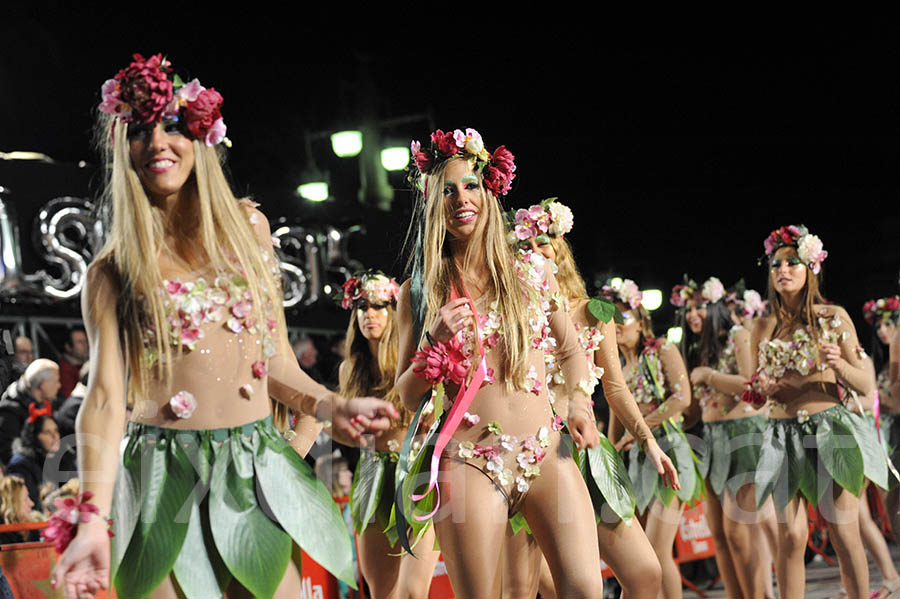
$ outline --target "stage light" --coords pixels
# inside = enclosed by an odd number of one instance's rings
[[[357,156],[361,151],[363,143],[362,134],[360,131],[350,130],[335,133],[331,135],[332,148],[334,152],[338,157],[345,158]]]
[[[609,282],[609,286],[616,290],[620,289],[623,284],[623,279],[620,277],[612,277]]]
[[[667,330],[666,338],[670,342],[676,345],[680,343],[683,337],[683,329],[680,327],[672,327]]]
[[[323,286],[323,290],[326,295],[330,295],[332,292],[332,287],[328,284],[327,284]]]
[[[653,311],[659,308],[662,303],[662,292],[657,289],[649,289],[642,292],[642,299],[641,303],[646,310]]]
[[[329,196],[328,184],[324,182],[310,182],[298,186],[296,190],[298,195],[309,201],[316,202],[321,202],[327,200]]]
[[[409,162],[410,156],[410,151],[408,147],[391,147],[381,150],[381,164],[385,170],[392,171],[396,171],[404,169]]]

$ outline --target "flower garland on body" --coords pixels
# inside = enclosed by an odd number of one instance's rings
[[[865,320],[872,326],[877,326],[885,322],[896,325],[900,320],[900,296],[894,296],[866,301],[863,307],[863,312]]]
[[[822,262],[827,258],[828,252],[823,249],[822,241],[816,236],[811,234],[805,225],[790,225],[781,227],[771,232],[764,242],[766,261],[770,260],[777,250],[783,247],[796,247],[800,259],[815,274],[819,274]]]
[[[106,81],[101,88],[102,98],[99,111],[112,115],[126,123],[148,124],[166,121],[177,122],[194,138],[202,141],[209,147],[223,142],[230,147],[230,142],[226,136],[227,128],[221,115],[222,97],[214,88],[205,88],[196,78],[185,84],[177,74],[170,79],[172,69],[170,62],[159,53],[146,59],[140,54],[134,54],[132,63],[113,78]]]
[[[441,164],[450,158],[463,157],[472,163],[473,170],[481,174],[485,186],[498,197],[507,194],[515,177],[514,155],[504,146],[499,146],[492,154],[487,151],[480,133],[474,129],[468,127],[464,132],[459,129],[446,133],[439,129],[431,134],[429,147],[424,149],[419,141],[412,141],[410,149],[420,177],[411,174],[410,181],[418,185],[422,175],[430,174]]]
[[[389,277],[380,270],[369,270],[356,273],[343,284],[343,294],[340,300],[342,309],[349,309],[362,300],[374,307],[380,307],[389,304],[395,305],[399,296],[399,286],[394,278]]]

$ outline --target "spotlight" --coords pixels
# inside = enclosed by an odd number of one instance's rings
[[[334,152],[338,157],[345,158],[357,156],[361,151],[363,143],[361,131],[350,130],[335,133],[331,135],[332,148]]]
[[[409,162],[410,156],[410,151],[408,147],[391,147],[381,150],[381,164],[385,170],[392,171],[396,171],[404,169]]]
[[[645,309],[649,311],[653,311],[659,308],[662,303],[662,292],[657,289],[649,289],[642,292],[642,304]]]
[[[672,327],[667,330],[666,338],[670,342],[677,345],[681,342],[683,335],[683,329],[680,327]]]
[[[610,279],[609,283],[610,287],[617,290],[620,289],[623,284],[623,279],[620,277],[614,277]]]
[[[319,181],[321,182],[312,182],[299,185],[296,190],[298,195],[309,201],[316,202],[321,202],[327,200],[329,196],[328,183]]]

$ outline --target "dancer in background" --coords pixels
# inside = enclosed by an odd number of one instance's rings
[[[159,54],[148,59],[136,54],[132,63],[103,85],[97,136],[106,162],[109,239],[88,270],[81,305],[92,354],[88,390],[77,419],[79,470],[82,478],[81,517],[76,531],[65,532],[65,518],[53,530],[58,546],[66,546],[68,534],[76,533],[57,563],[51,580],[71,598],[89,597],[111,579],[120,597],[212,597],[241,592],[263,597],[298,596],[300,588],[278,588],[291,556],[292,541],[341,578],[352,581],[350,540],[336,505],[308,467],[272,425],[270,395],[295,410],[332,422],[335,435],[356,440],[366,429],[385,430],[398,414],[389,403],[371,398],[347,400],[310,380],[300,369],[287,342],[276,258],[266,219],[252,202],[236,200],[222,171],[220,144],[226,141],[220,94],[195,80],[185,83],[172,73],[171,64]],[[126,392],[135,410],[125,432]],[[110,545],[107,516],[115,533]]]
[[[406,416],[397,421],[393,427],[375,440],[375,451],[363,450],[357,465],[350,497],[351,512],[358,537],[360,566],[373,599],[426,598],[439,552],[432,550],[434,539],[433,528],[428,528],[420,542],[415,556],[403,553],[395,535],[386,534],[391,518],[398,453],[410,419]],[[401,413],[405,411],[394,388],[397,365],[398,335],[395,310],[399,288],[396,282],[380,271],[367,271],[354,274],[343,286],[342,307],[352,311],[346,334],[346,357],[339,367],[340,393],[346,397],[369,395],[383,398],[391,402]]]
[[[756,408],[740,401],[741,395],[751,375],[750,334],[743,326],[734,324],[733,313],[728,307],[725,289],[718,277],[711,277],[697,290],[677,285],[672,294],[672,302],[683,312],[684,332],[680,350],[690,371],[693,398],[700,411],[705,447],[700,468],[706,481],[704,512],[716,546],[716,563],[729,597],[764,598],[767,577],[771,586],[771,561],[759,522],[761,515],[757,513],[753,475],[757,467],[761,442],[766,420],[763,407]],[[774,543],[774,512],[768,503],[765,515],[771,522]]]
[[[603,287],[602,294],[615,303],[625,322],[616,325],[616,342],[625,362],[623,370],[626,383],[647,423],[660,445],[676,466],[680,483],[679,491],[668,488],[660,476],[651,473],[652,466],[638,450],[630,432],[619,438],[619,422],[614,413],[611,418],[610,438],[620,447],[631,447],[628,458],[630,478],[634,486],[638,512],[641,516],[647,536],[662,567],[662,597],[668,599],[682,597],[681,575],[673,557],[673,544],[685,502],[692,501],[702,496],[703,480],[695,464],[695,457],[681,427],[682,412],[691,404],[690,383],[685,365],[677,347],[654,336],[649,313],[641,304],[642,292],[632,280],[626,279],[619,285]]]
[[[611,409],[634,437],[648,439],[643,448],[652,463],[664,469],[663,479],[666,486],[677,487],[677,473],[672,463],[653,438],[625,382],[618,356],[613,322],[614,306],[602,300],[589,300],[585,284],[578,270],[570,245],[564,236],[571,231],[575,219],[570,209],[553,198],[517,212],[508,220],[520,253],[537,252],[556,266],[556,276],[562,295],[569,303],[569,312],[587,358],[593,386],[601,382]],[[625,464],[608,439],[601,433],[601,444],[580,454],[594,506],[601,557],[610,567],[622,586],[624,597],[648,597],[658,595],[661,583],[661,572],[654,552],[638,520],[634,518],[634,499]],[[547,352],[547,387],[555,413],[563,423],[568,415],[568,398],[565,394],[565,376],[556,366],[555,354]],[[522,579],[537,573],[531,560],[510,560],[505,570],[520,572],[513,579]],[[546,560],[541,561],[540,595],[548,599],[556,597]],[[538,552],[535,542],[525,531],[516,533],[506,548],[526,544]],[[504,593],[510,596],[526,596],[509,588],[509,579],[504,578]],[[593,474],[593,469],[601,465],[602,473]]]
[[[837,381],[863,395],[870,393],[874,383],[858,350],[856,331],[844,308],[826,304],[819,290],[820,269],[827,254],[820,239],[801,226],[785,226],[771,232],[764,244],[769,271],[769,315],[756,320],[751,338],[753,374],[749,388],[742,397],[756,406],[772,401],[755,479],[758,506],[772,493],[777,511],[784,515],[778,524],[778,545],[776,569],[780,597],[787,599],[803,597],[805,581],[804,556],[808,532],[806,500],[817,506],[827,522],[829,538],[837,554],[843,585],[851,599],[868,597],[868,568],[858,528],[859,495],[866,477],[883,487],[887,485],[887,464],[860,417],[842,406]],[[803,444],[815,438],[813,448]],[[827,486],[824,496],[818,490]]]
[[[416,408],[433,386],[447,385],[448,395],[456,397],[448,414],[440,414],[442,426],[435,446],[423,449],[426,484],[412,499],[440,506],[433,523],[455,594],[464,597],[500,597],[502,543],[509,516],[522,512],[549,564],[557,590],[562,596],[601,597],[602,589],[599,554],[590,497],[577,466],[556,429],[546,390],[544,352],[554,339],[570,399],[568,426],[577,447],[594,447],[600,440],[591,415],[589,374],[576,331],[564,308],[556,281],[543,257],[534,254],[528,262],[517,261],[505,238],[503,217],[498,197],[508,192],[514,173],[513,156],[503,145],[490,154],[477,131],[433,132],[429,148],[413,142],[418,200],[410,232],[416,243],[413,252],[413,277],[402,285],[398,309],[400,343],[397,388],[407,408]]]

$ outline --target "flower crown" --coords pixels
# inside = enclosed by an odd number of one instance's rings
[[[822,262],[827,258],[828,252],[824,250],[822,242],[817,236],[811,234],[805,225],[792,225],[781,227],[771,232],[764,242],[764,247],[767,260],[781,247],[796,247],[800,259],[815,275],[820,272]]]
[[[641,305],[642,297],[642,292],[634,281],[629,279],[625,279],[620,283],[617,281],[611,284],[604,285],[600,290],[600,294],[615,303],[621,303],[629,306],[632,310]]]
[[[475,129],[467,128],[464,132],[458,129],[446,133],[441,130],[437,130],[431,134],[431,144],[427,150],[423,150],[420,141],[412,141],[410,149],[420,175],[431,173],[440,164],[453,157],[462,157],[474,163],[473,170],[481,173],[484,185],[498,197],[506,194],[511,189],[511,182],[515,177],[514,155],[504,146],[499,146],[492,155],[485,148],[481,135]],[[415,181],[412,175],[409,180]]]
[[[725,297],[725,287],[717,277],[711,277],[705,281],[701,287],[694,281],[684,274],[684,285],[674,285],[670,298],[670,303],[677,308],[684,308],[688,302],[696,296],[699,298],[701,306],[705,306],[711,303],[714,303]]]
[[[863,307],[863,312],[865,319],[870,325],[875,326],[887,321],[893,324],[900,322],[900,296],[894,296],[874,300],[870,300],[865,303]]]
[[[171,63],[159,53],[146,59],[140,54],[133,54],[134,61],[113,78],[106,81],[101,88],[102,98],[99,110],[104,113],[114,115],[126,123],[146,124],[159,122],[165,119],[179,122],[195,139],[202,140],[210,147],[224,141],[227,147],[231,143],[226,137],[226,126],[220,112],[223,101],[222,96],[213,88],[204,88],[196,78],[185,84],[176,73],[170,80]]]
[[[571,209],[567,206],[557,201],[557,198],[548,198],[527,209],[518,209],[513,216],[507,218],[508,224],[513,230],[515,241],[524,240],[545,233],[553,237],[561,237],[568,233],[572,230],[574,219]]]
[[[341,307],[345,309],[351,309],[357,301],[362,300],[374,305],[395,304],[399,295],[399,286],[394,279],[389,277],[380,270],[368,270],[356,273],[343,284],[343,296],[341,300]]]

